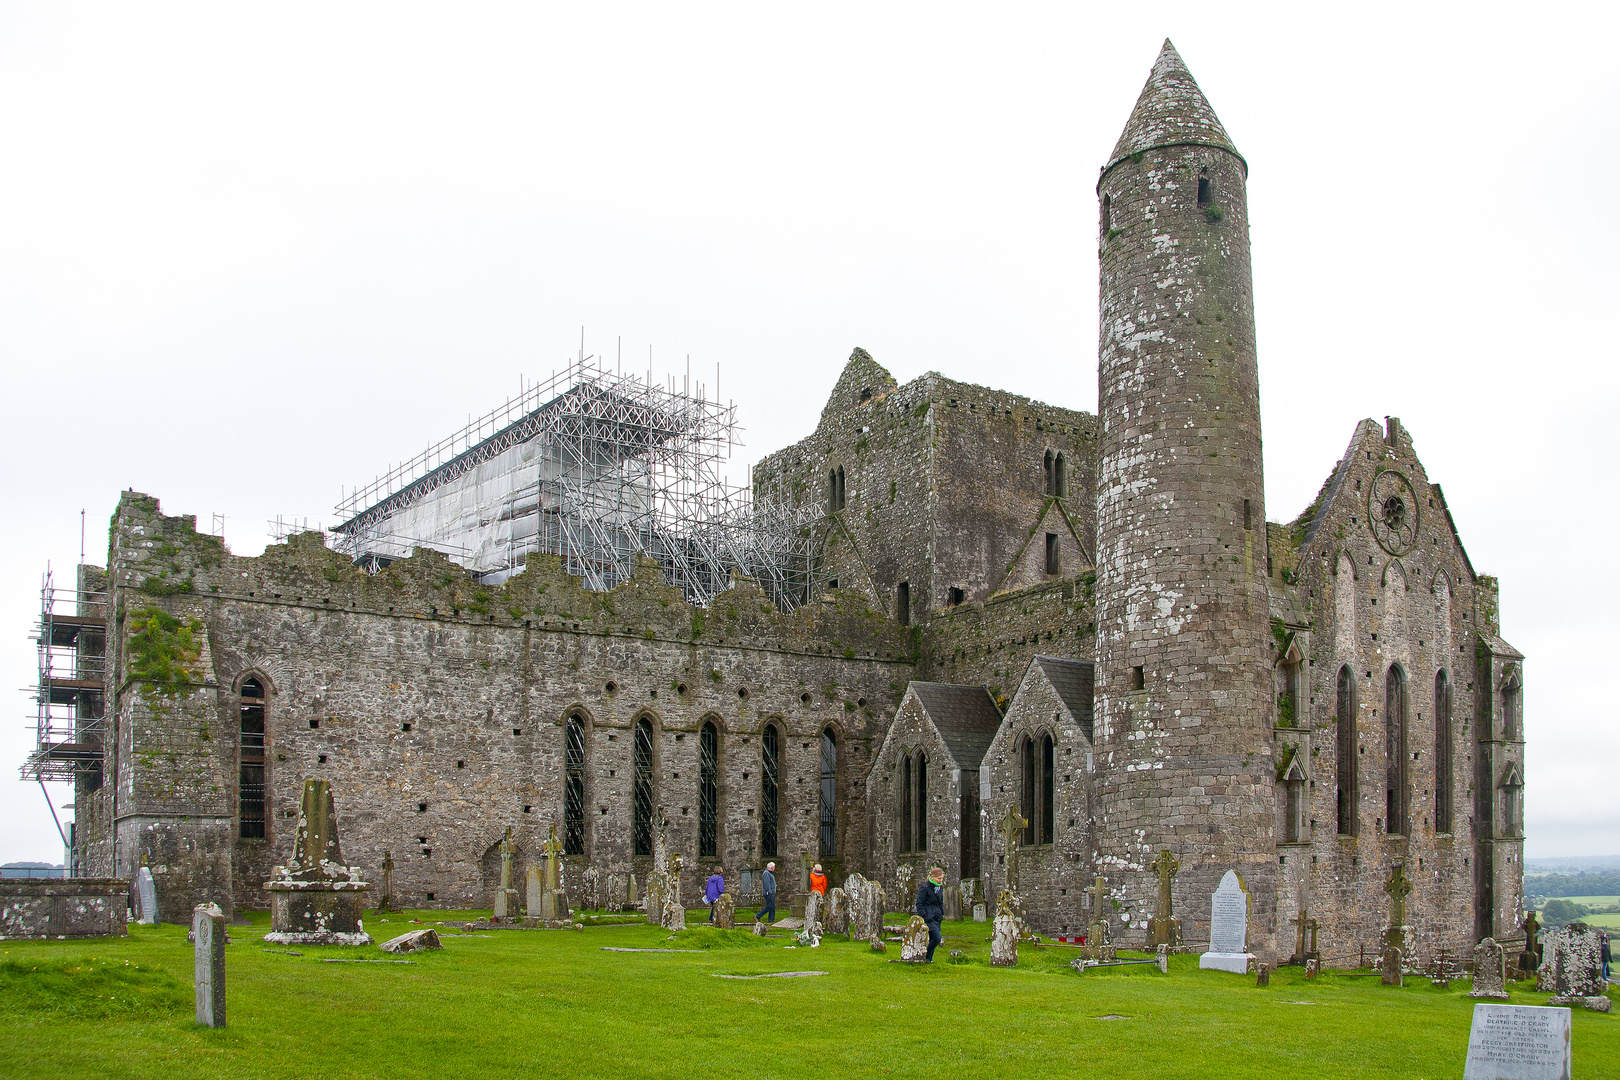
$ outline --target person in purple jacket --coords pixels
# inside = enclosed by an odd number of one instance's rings
[[[714,922],[714,906],[719,897],[725,892],[725,886],[723,875],[718,867],[713,874],[707,879],[704,892],[705,900],[709,908],[709,922]]]

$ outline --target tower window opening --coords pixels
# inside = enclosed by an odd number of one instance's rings
[[[1250,499],[1244,499],[1243,504],[1243,526],[1246,531],[1252,529],[1252,505]]]
[[[1101,205],[1101,231],[1105,236],[1112,231],[1112,204],[1111,195],[1104,194]]]
[[[1059,498],[1067,498],[1066,467],[1065,455],[1060,451],[1056,456],[1054,463],[1054,471],[1053,475],[1054,487],[1052,494]]]
[[[958,587],[951,587],[948,592],[950,604],[954,606],[963,603],[965,598],[964,590]]]
[[[909,582],[903,581],[898,584],[897,595],[897,621],[902,626],[908,626],[910,622],[910,597]]]
[[[1212,188],[1210,178],[1200,176],[1197,187],[1197,208],[1203,209],[1211,206],[1212,196]]]
[[[839,466],[836,471],[836,509],[841,510],[845,508],[846,502],[846,480],[844,467]]]
[[[1044,478],[1044,494],[1050,496],[1056,493],[1054,474],[1054,454],[1049,450],[1045,452],[1043,464]]]
[[[1135,666],[1131,669],[1130,686],[1132,690],[1145,690],[1145,671],[1144,666]]]

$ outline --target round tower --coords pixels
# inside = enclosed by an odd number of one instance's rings
[[[1096,187],[1100,208],[1099,411],[1102,431],[1097,503],[1097,872],[1107,877],[1115,899],[1137,919],[1152,915],[1157,882],[1150,863],[1166,847],[1180,860],[1174,895],[1185,938],[1195,941],[1210,915],[1209,898],[1226,869],[1238,870],[1251,894],[1250,949],[1270,951],[1274,937],[1276,864],[1267,559],[1260,421],[1245,181],[1248,167],[1168,39]]]

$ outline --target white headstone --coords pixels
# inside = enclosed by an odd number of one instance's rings
[[[1226,871],[1212,897],[1209,950],[1200,956],[1200,968],[1229,971],[1240,974],[1246,973],[1250,962],[1255,959],[1247,950],[1248,895],[1235,871]]]
[[[1572,1067],[1571,1010],[1567,1008],[1482,1004],[1475,1005],[1463,1080],[1570,1080]]]
[[[196,907],[193,918],[195,995],[195,1017],[198,1024],[212,1028],[226,1027],[225,950],[226,936],[224,915],[217,906],[210,904]]]
[[[137,922],[144,925],[155,925],[157,918],[157,908],[154,878],[149,868],[142,865],[137,872],[136,878]]]

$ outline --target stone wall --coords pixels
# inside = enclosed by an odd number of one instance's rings
[[[923,630],[919,678],[954,683],[987,685],[1003,708],[1035,655],[1045,654],[1088,659],[1095,654],[1095,618],[1092,594],[1095,576],[1088,571],[1077,576],[1060,578],[1002,593],[938,612]]]

